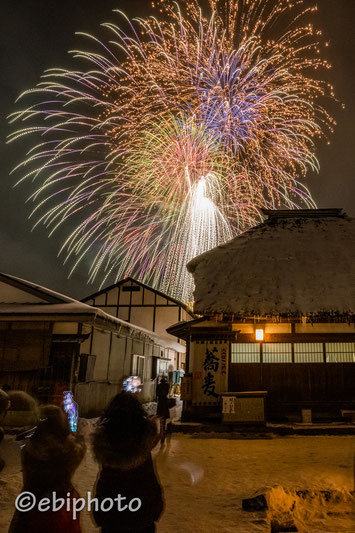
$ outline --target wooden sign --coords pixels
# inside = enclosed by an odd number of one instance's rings
[[[227,389],[228,352],[229,348],[229,343],[222,341],[205,341],[198,343],[194,343],[193,348],[193,380],[192,401],[193,405],[209,405],[218,404],[220,400],[220,394]]]
[[[186,401],[191,401],[192,397],[192,376],[190,375],[186,375],[182,378],[181,383],[181,400]]]
[[[230,414],[235,413],[235,397],[233,396],[224,396],[223,399],[222,410],[223,414]]]

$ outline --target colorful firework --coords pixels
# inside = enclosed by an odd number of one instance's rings
[[[53,69],[47,71],[38,87],[21,95],[35,98],[33,105],[12,115],[10,120],[29,122],[29,126],[10,135],[10,141],[29,134],[39,136],[40,142],[31,149],[26,160],[17,166],[25,173],[21,180],[30,179],[38,186],[30,198],[36,203],[32,215],[49,227],[51,233],[66,223],[71,230],[61,249],[76,266],[86,255],[91,259],[90,280],[100,277],[103,284],[109,276],[122,277],[130,274],[186,301],[191,301],[191,284],[184,269],[188,260],[251,226],[261,219],[260,208],[315,206],[310,194],[302,182],[308,169],[318,170],[314,140],[333,127],[333,121],[320,104],[322,97],[332,94],[332,88],[312,78],[315,70],[330,66],[318,56],[320,33],[309,24],[302,26],[300,21],[316,9],[303,9],[303,0],[209,0],[209,13],[203,15],[197,0],[184,1],[180,4],[158,0],[160,17],[130,21],[120,12],[125,31],[110,22],[101,26],[110,33],[107,42],[88,36],[99,51],[73,52],[74,56],[86,61],[85,71]]]

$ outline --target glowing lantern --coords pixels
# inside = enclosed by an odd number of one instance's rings
[[[124,380],[123,385],[125,391],[134,393],[142,391],[141,390],[141,378],[138,376],[131,376]]]
[[[257,341],[263,341],[264,337],[264,330],[262,329],[256,329],[255,332],[255,337]]]
[[[77,430],[78,416],[78,404],[74,401],[73,397],[73,393],[70,391],[63,391],[63,404],[64,410],[67,414],[71,431],[76,432]]]

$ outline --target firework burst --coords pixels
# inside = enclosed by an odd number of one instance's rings
[[[308,169],[318,170],[314,141],[332,128],[333,121],[320,104],[321,98],[332,93],[332,88],[312,78],[315,70],[330,66],[318,56],[320,32],[300,21],[316,8],[304,10],[302,1],[210,0],[209,12],[204,14],[196,1],[184,1],[180,5],[158,0],[159,17],[130,21],[120,12],[125,31],[111,23],[101,25],[110,34],[106,42],[87,35],[96,51],[74,51],[73,55],[86,62],[86,70],[48,70],[37,87],[21,96],[34,99],[33,104],[11,115],[11,122],[25,122],[24,127],[10,135],[10,141],[29,135],[39,139],[18,167],[23,173],[22,180],[32,180],[36,187],[30,199],[36,203],[32,215],[52,232],[64,224],[71,229],[61,249],[73,262],[74,269],[85,256],[91,257],[90,279],[132,275],[186,301],[190,301],[192,285],[185,271],[185,262],[261,220],[260,208],[315,206],[308,190],[302,183]]]

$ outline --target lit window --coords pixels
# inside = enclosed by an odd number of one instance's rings
[[[294,343],[294,359],[295,363],[323,363],[323,347],[322,343]]]
[[[355,343],[326,343],[326,361],[329,363],[351,363],[355,362]]]
[[[255,337],[257,341],[263,341],[264,337],[264,330],[262,329],[256,329],[255,332]]]
[[[233,343],[231,346],[231,363],[260,363],[260,347],[259,343]]]
[[[263,363],[292,363],[292,347],[291,343],[264,343],[263,348]]]

